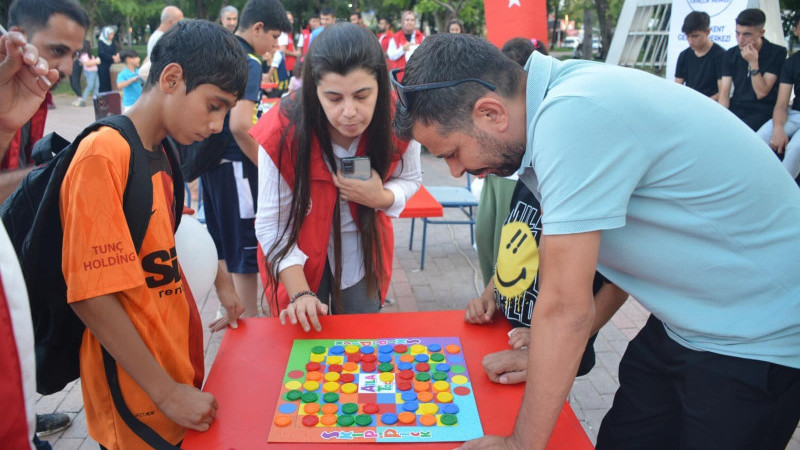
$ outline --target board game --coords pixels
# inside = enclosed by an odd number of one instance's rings
[[[460,341],[457,337],[422,337],[418,338],[391,338],[367,340],[294,340],[268,438],[269,442],[299,442],[328,443],[385,442],[390,443],[463,441],[481,437],[483,433],[469,375],[467,370]]]

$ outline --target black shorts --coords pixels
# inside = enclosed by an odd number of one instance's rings
[[[652,315],[643,329],[630,343],[620,363],[619,372],[620,387],[616,393],[612,407],[602,422],[597,441],[597,450],[668,449],[783,450],[790,440],[800,419],[800,370],[767,362],[722,355],[716,353],[692,350],[677,343],[667,335],[662,323]]]
[[[227,268],[230,273],[258,273],[257,254],[257,242],[254,225],[256,206],[258,172],[257,167],[246,159],[240,162],[224,162],[203,174],[201,178],[203,194],[203,205],[207,228],[215,244],[219,259],[226,261]]]

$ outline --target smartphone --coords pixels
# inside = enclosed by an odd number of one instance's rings
[[[348,157],[342,158],[341,165],[341,169],[343,177],[365,180],[369,180],[371,177],[371,167],[369,157]]]

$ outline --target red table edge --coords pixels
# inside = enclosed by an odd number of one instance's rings
[[[573,433],[573,444],[579,445],[568,448],[571,450],[585,450],[594,449],[593,444],[585,432],[581,423],[574,413],[568,402],[565,401],[552,434],[569,432]],[[344,445],[354,445],[345,443],[339,444],[330,443],[322,444],[306,444],[302,443],[292,444],[270,443],[269,446],[276,446],[277,448],[302,446],[325,447],[341,448]],[[403,315],[410,316],[422,314],[456,314],[461,315],[462,311],[433,311],[429,312],[419,312],[385,313],[384,315],[390,314],[393,316]],[[197,440],[205,440],[202,433],[188,430],[184,440],[184,445],[190,445],[197,444]],[[233,339],[227,332],[219,346],[218,356],[227,350],[230,346]],[[214,378],[215,364],[212,364],[212,367],[208,370],[203,391],[207,391],[207,383]],[[405,444],[397,443],[380,443],[381,448],[387,445],[397,448],[409,446],[419,447],[418,443]],[[451,442],[449,443],[438,442],[436,443],[425,443],[427,449],[431,446],[441,449],[442,445],[452,444],[452,448],[458,447],[458,443]],[[304,334],[300,334],[297,338],[314,339],[312,338],[329,339],[329,337],[312,336]],[[256,319],[245,319],[242,321],[247,322],[255,320],[271,320],[277,322],[278,318],[260,318]],[[550,449],[559,449],[564,448],[559,446],[553,447],[553,436],[551,436],[551,441],[547,448]],[[358,320],[358,316],[374,316],[374,314],[365,314],[363,315],[351,315],[346,317]],[[370,448],[376,444],[359,443],[360,448]],[[370,338],[365,336],[355,336],[360,333],[353,333],[353,339]],[[516,423],[516,411],[512,420]],[[497,322],[488,326],[498,326]],[[328,316],[320,318],[323,320],[329,318]],[[470,367],[470,373],[475,372]],[[514,385],[514,387],[522,387],[519,385]],[[263,446],[267,446],[266,440]],[[497,386],[512,387],[504,385]],[[481,365],[478,361],[476,365]],[[186,448],[196,448],[194,446]],[[418,335],[414,333],[409,335]],[[298,332],[302,333],[302,329]],[[248,357],[244,359],[252,359]]]

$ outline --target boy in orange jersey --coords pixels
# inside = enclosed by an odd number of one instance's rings
[[[225,115],[244,93],[247,71],[246,56],[233,35],[214,23],[186,19],[173,26],[159,41],[151,54],[152,68],[139,101],[125,114],[133,123],[148,157],[152,187],[152,215],[140,249],[137,255],[122,207],[129,170],[131,146],[115,129],[104,127],[82,140],[63,182],[60,196],[63,231],[63,269],[67,287],[67,300],[87,327],[81,349],[81,382],[90,436],[104,448],[123,449],[142,448],[147,445],[128,427],[112,401],[104,367],[101,344],[116,361],[120,390],[132,415],[171,444],[182,442],[186,428],[205,431],[214,420],[218,404],[212,395],[199,390],[204,376],[202,327],[196,305],[177,262],[173,230],[175,221],[172,176],[163,141],[168,135],[185,146],[221,131]],[[225,305],[229,313],[244,310],[241,304]]]

